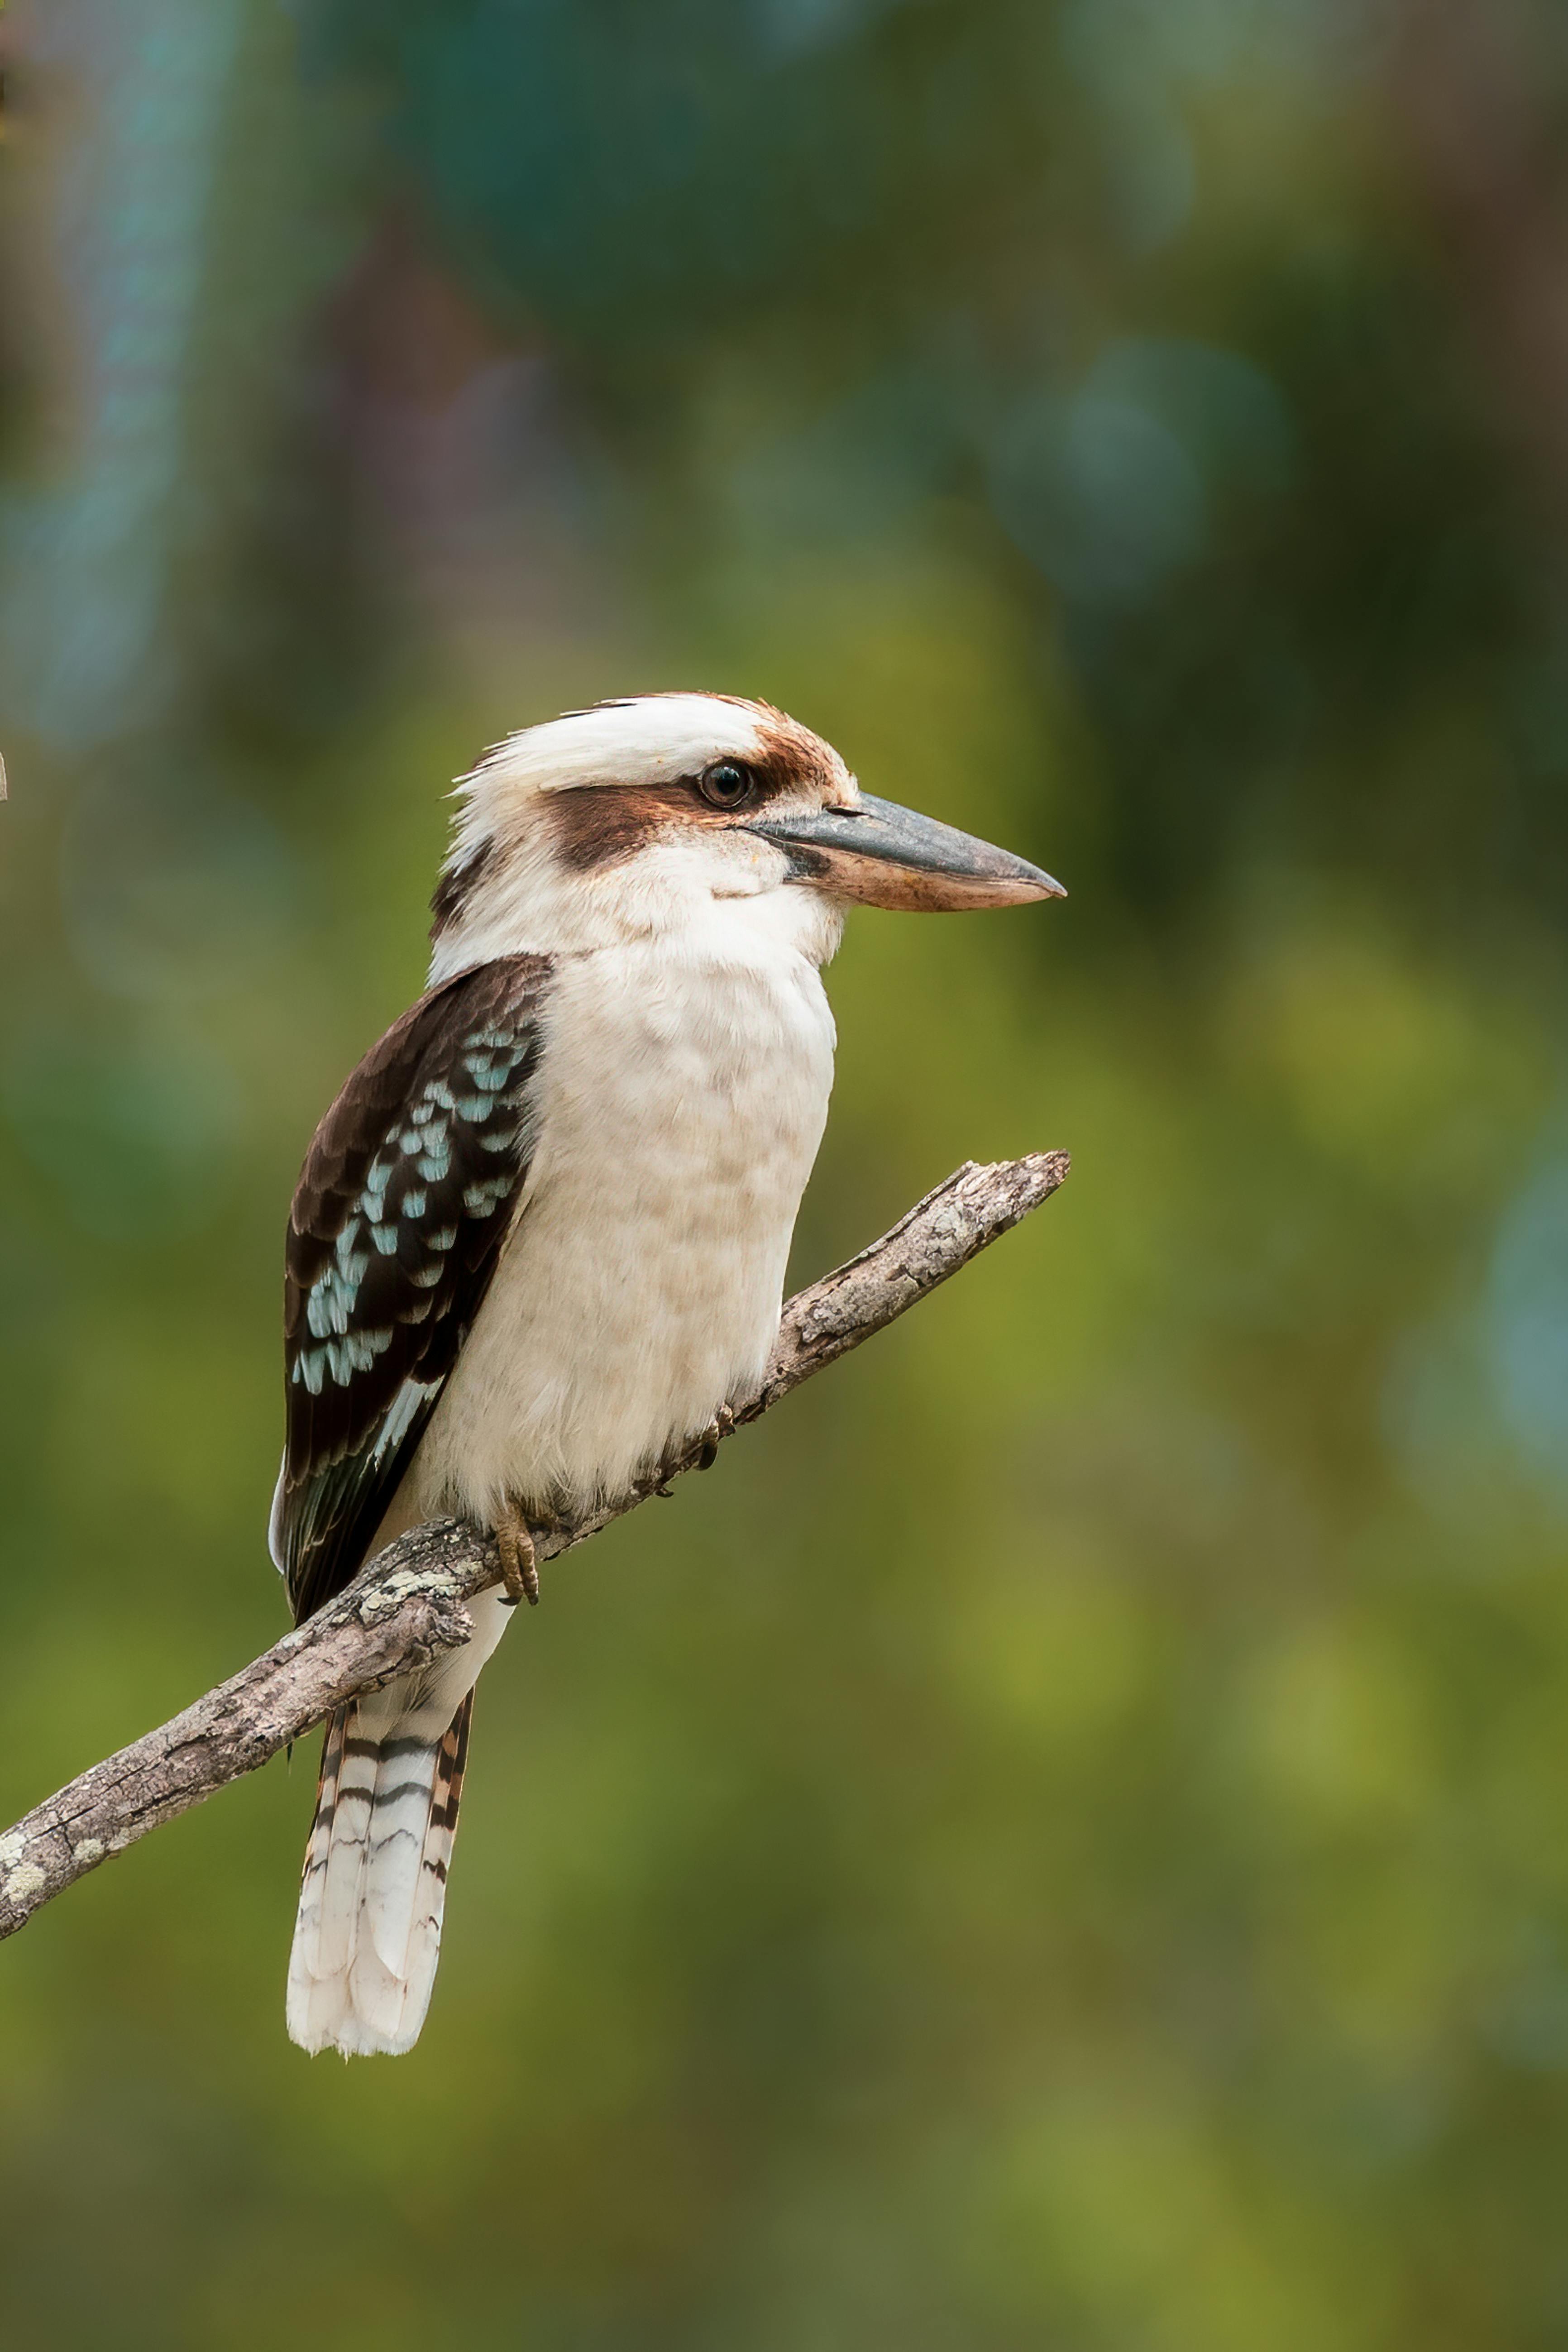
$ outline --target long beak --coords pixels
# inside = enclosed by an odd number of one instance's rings
[[[1068,895],[1052,877],[1015,856],[890,802],[864,794],[858,805],[754,820],[746,829],[783,845],[790,853],[795,877],[845,899],[889,908],[945,911],[996,908]]]

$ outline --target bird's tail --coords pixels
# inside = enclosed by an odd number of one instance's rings
[[[330,1719],[324,1742],[316,1813],[308,1844],[289,1974],[287,2024],[291,2040],[311,2053],[333,2047],[344,2055],[407,2052],[424,2024],[437,1966],[447,1872],[453,1846],[473,1703],[470,1686],[443,1731],[427,1705],[411,1706],[405,1681],[340,1708]]]

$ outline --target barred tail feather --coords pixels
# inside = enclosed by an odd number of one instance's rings
[[[333,2047],[343,2054],[399,2053],[412,2047],[425,2021],[438,1959],[447,1878],[455,1834],[473,1702],[470,1687],[443,1733],[428,1706],[399,1705],[395,1686],[338,1710],[330,1720],[324,1743],[316,1814],[306,1853],[289,1979],[287,2020],[290,2038],[311,2053]]]

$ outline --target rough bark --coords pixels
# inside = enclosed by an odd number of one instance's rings
[[[260,1765],[353,1695],[376,1687],[461,1643],[471,1629],[463,1602],[500,1579],[496,1549],[489,1536],[449,1519],[411,1530],[372,1560],[346,1590],[254,1662],[167,1723],[79,1776],[0,1835],[0,1938],[14,1932],[57,1894],[152,1829]],[[896,1318],[1046,1200],[1067,1177],[1068,1156],[1059,1150],[984,1167],[969,1162],[922,1200],[879,1241],[786,1303],[773,1355],[756,1391],[735,1405],[736,1424],[754,1421],[790,1391]],[[575,1521],[534,1528],[538,1558],[543,1562],[584,1540],[701,1460],[699,1442],[641,1486]]]

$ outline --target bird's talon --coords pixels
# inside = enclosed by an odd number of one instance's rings
[[[512,1609],[525,1598],[531,1605],[537,1605],[541,1594],[534,1541],[525,1517],[514,1509],[495,1527],[495,1537],[500,1555],[503,1588],[502,1605]]]
[[[727,1402],[720,1407],[703,1437],[696,1466],[704,1472],[714,1465],[721,1443],[732,1433],[735,1425],[734,1410]]]

